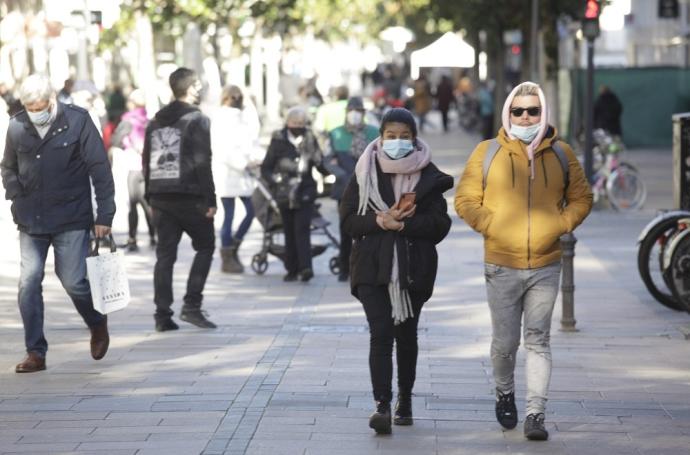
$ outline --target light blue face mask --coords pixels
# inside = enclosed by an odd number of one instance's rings
[[[390,159],[395,160],[402,158],[408,155],[414,148],[412,141],[407,139],[395,139],[393,140],[383,140],[382,149],[384,152]]]
[[[523,142],[528,144],[532,142],[536,136],[538,132],[540,127],[539,123],[529,126],[523,126],[511,124],[510,134],[521,140]]]
[[[41,126],[45,125],[49,121],[51,117],[51,109],[49,105],[47,108],[41,111],[37,112],[31,112],[27,111],[27,116],[28,114],[30,120],[34,125]]]

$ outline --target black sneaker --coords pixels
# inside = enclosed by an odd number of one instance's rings
[[[297,281],[298,277],[299,276],[295,273],[286,273],[288,274],[284,275],[283,280],[285,282],[292,282]]]
[[[312,269],[310,268],[306,268],[301,271],[298,274],[300,281],[304,282],[308,282],[310,279],[314,277],[314,274]]]
[[[496,399],[495,412],[497,421],[506,429],[514,429],[518,422],[518,416],[514,396],[514,392],[506,393],[505,394],[497,390],[496,393]]]
[[[136,239],[128,239],[126,243],[118,246],[128,252],[136,252],[139,250]]]
[[[206,318],[207,315],[205,311],[199,310],[193,310],[189,311],[182,311],[180,315],[180,319],[201,328],[211,329],[218,328],[215,324]]]
[[[168,319],[156,320],[155,325],[155,327],[156,331],[161,332],[167,331],[178,330],[179,326],[170,318],[166,318]]]
[[[548,432],[545,428],[544,423],[545,418],[544,413],[539,413],[537,414],[529,414],[526,418],[524,425],[524,431],[525,437],[529,440],[540,441],[544,441],[548,439]]]
[[[376,401],[376,411],[369,417],[369,427],[375,430],[376,434],[391,434],[391,408],[389,402],[381,401]]]
[[[411,394],[398,394],[397,403],[396,401],[394,419],[393,421],[395,425],[408,426],[413,424],[412,407],[412,403]]]

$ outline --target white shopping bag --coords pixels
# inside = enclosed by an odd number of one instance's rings
[[[95,240],[94,247],[86,259],[88,280],[89,279],[94,309],[103,314],[107,314],[125,308],[130,301],[130,289],[125,267],[125,260],[121,252],[116,250],[115,243],[111,235],[109,239],[111,245],[110,252],[101,255],[98,251],[99,247],[99,239]]]

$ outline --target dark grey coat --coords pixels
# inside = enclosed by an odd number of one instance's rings
[[[75,106],[58,103],[57,116],[44,138],[40,137],[25,111],[20,112],[10,120],[4,154],[0,167],[6,199],[12,200],[12,213],[19,230],[32,234],[49,234],[91,228],[94,224],[111,226],[115,211],[113,178],[102,140],[87,111]],[[94,222],[90,177],[96,194],[97,214]]]

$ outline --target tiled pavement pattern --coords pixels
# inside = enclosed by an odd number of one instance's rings
[[[576,284],[576,316],[581,332],[558,332],[560,307],[554,316],[553,346],[554,368],[547,418],[551,439],[544,443],[525,442],[521,433],[525,387],[521,357],[517,373],[520,424],[515,431],[502,431],[494,418],[489,348],[490,328],[483,283],[481,238],[455,217],[451,235],[440,245],[440,268],[435,295],[424,308],[420,326],[420,355],[414,401],[415,425],[395,428],[392,436],[376,437],[366,425],[372,406],[367,362],[368,334],[362,308],[326,269],[333,249],[316,259],[317,277],[307,285],[281,282],[282,268],[273,260],[266,275],[222,276],[215,262],[207,287],[205,307],[220,329],[205,332],[182,322],[178,332],[160,334],[153,331],[151,282],[154,254],[146,249],[128,256],[134,300],[128,309],[110,316],[112,347],[103,361],[91,361],[88,352],[88,334],[50,270],[45,280],[47,335],[50,345],[47,372],[19,376],[12,371],[23,350],[21,322],[16,308],[17,240],[3,213],[0,271],[0,453],[44,454],[303,454],[489,454],[512,453],[561,454],[690,454],[690,342],[683,339],[677,326],[690,324],[690,316],[665,309],[652,300],[637,277],[635,238],[655,209],[670,204],[670,151],[631,152],[630,158],[640,166],[651,191],[647,210],[629,215],[598,211],[577,231]],[[443,169],[457,175],[475,140],[456,132],[443,136],[434,132],[427,136]],[[191,255],[186,240],[176,271],[176,296],[181,297]],[[258,248],[259,232],[254,229],[241,250],[245,264]],[[332,201],[323,201],[327,218],[335,217]]]

